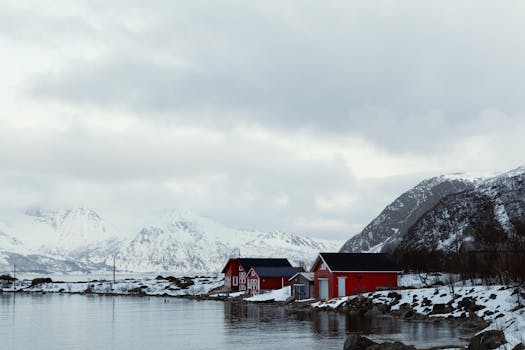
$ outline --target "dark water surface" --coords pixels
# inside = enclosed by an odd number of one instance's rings
[[[11,294],[0,294],[0,349],[39,349],[43,350],[100,349],[146,350],[163,349],[280,349],[342,349],[346,334],[359,331],[369,333],[371,338],[378,340],[398,340],[424,348],[438,345],[461,344],[461,339],[470,335],[447,322],[409,322],[391,317],[370,318],[351,318],[346,315],[326,312],[311,313],[307,312],[290,314],[284,308],[271,305],[241,304],[223,302],[157,298],[121,297],[47,294],[43,295]]]

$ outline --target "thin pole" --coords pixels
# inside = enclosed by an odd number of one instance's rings
[[[113,284],[115,284],[115,280],[116,264],[116,259],[114,254],[113,259]]]
[[[15,289],[16,277],[16,264],[13,264],[13,287],[12,285],[13,289],[13,293],[17,290]]]

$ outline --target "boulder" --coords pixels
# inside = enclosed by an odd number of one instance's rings
[[[144,296],[145,296],[148,294],[143,290],[148,288],[147,286],[141,285],[143,286],[136,287],[130,290],[130,294]]]
[[[412,310],[410,310],[404,314],[403,318],[408,319],[410,319],[414,317],[416,313]]]
[[[503,331],[497,330],[489,330],[491,331],[486,331],[479,334],[472,338],[468,346],[468,350],[491,350],[497,348],[502,345],[506,343],[506,340]]]
[[[476,315],[475,313],[470,313],[468,317],[464,319],[462,323],[461,322],[462,327],[469,329],[476,330],[481,330],[485,328],[489,325],[489,322],[484,320]]]
[[[415,350],[415,347],[413,346],[406,345],[400,342],[391,342],[377,343],[369,339],[358,334],[351,334],[346,338],[343,349],[346,350]]]
[[[484,306],[478,305],[473,298],[469,297],[465,297],[458,302],[458,306],[459,308],[463,308],[464,310],[474,312],[480,310],[484,308]]]
[[[414,350],[417,349],[413,346],[407,345],[400,342],[395,342],[389,343],[391,342],[384,342],[386,343],[375,344],[367,348],[367,350]]]
[[[377,344],[371,340],[358,334],[351,334],[345,340],[343,349],[346,350],[363,350],[368,348],[369,346]]]
[[[0,281],[4,281],[11,282],[18,280],[17,279],[9,275],[0,275]]]
[[[348,307],[352,313],[357,314],[364,315],[371,310],[374,306],[374,305],[371,299],[365,298],[358,298],[351,300],[348,305]]]
[[[453,309],[450,305],[444,304],[434,304],[432,309],[431,314],[447,314],[452,312],[453,310]]]
[[[31,286],[35,286],[41,284],[48,283],[52,283],[52,279],[48,277],[44,277],[46,278],[36,278],[32,280],[31,285]]]

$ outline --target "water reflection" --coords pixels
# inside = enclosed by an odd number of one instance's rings
[[[410,321],[386,315],[372,317],[356,316],[347,313],[300,311],[290,311],[285,308],[273,305],[232,303],[225,302],[224,307],[224,318],[229,327],[226,327],[230,334],[234,334],[238,329],[263,328],[265,324],[270,324],[274,327],[281,329],[292,322],[296,325],[302,325],[311,336],[319,338],[336,338],[343,339],[350,333],[361,333],[377,341],[392,341],[396,340],[415,345],[426,347],[430,346],[459,345],[464,344],[464,339],[470,336],[469,332],[460,328],[454,323],[446,321]]]
[[[0,295],[0,350],[33,349],[37,338],[40,348],[57,350],[120,349],[132,350],[178,348],[199,350],[210,349],[246,350],[259,349],[341,349],[346,334],[354,332],[369,333],[372,338],[389,340],[397,339],[422,347],[450,344],[458,344],[458,330],[446,323],[438,324],[415,322],[408,322],[390,317],[372,318],[354,317],[344,314],[325,312],[295,311],[274,305],[200,301],[154,298],[110,297],[71,295],[15,295],[5,293]],[[434,343],[428,338],[436,338],[438,342]]]
[[[314,332],[324,336],[337,337],[352,333],[373,334],[379,333],[388,334],[398,333],[402,331],[402,324],[400,319],[389,316],[366,317],[362,316],[351,316],[346,313],[342,314],[340,313],[318,312],[313,315]]]
[[[250,323],[262,323],[275,322],[286,318],[286,312],[284,308],[276,307],[268,305],[264,305],[247,303],[240,303],[224,302],[224,314],[225,320],[234,325],[239,323],[243,324]]]

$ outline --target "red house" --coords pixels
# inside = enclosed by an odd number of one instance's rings
[[[279,289],[290,284],[289,278],[300,272],[305,271],[300,267],[269,267],[253,266],[248,272],[247,289],[252,294],[258,294],[262,291]]]
[[[379,288],[393,288],[397,287],[397,280],[398,274],[402,272],[400,267],[386,254],[372,253],[320,253],[313,265],[310,271],[314,273],[314,297],[320,299],[328,299],[373,291]]]
[[[248,258],[230,258],[221,272],[225,275],[224,289],[228,291],[247,291],[247,273],[253,266],[266,267],[291,267],[290,262],[286,259]]]

